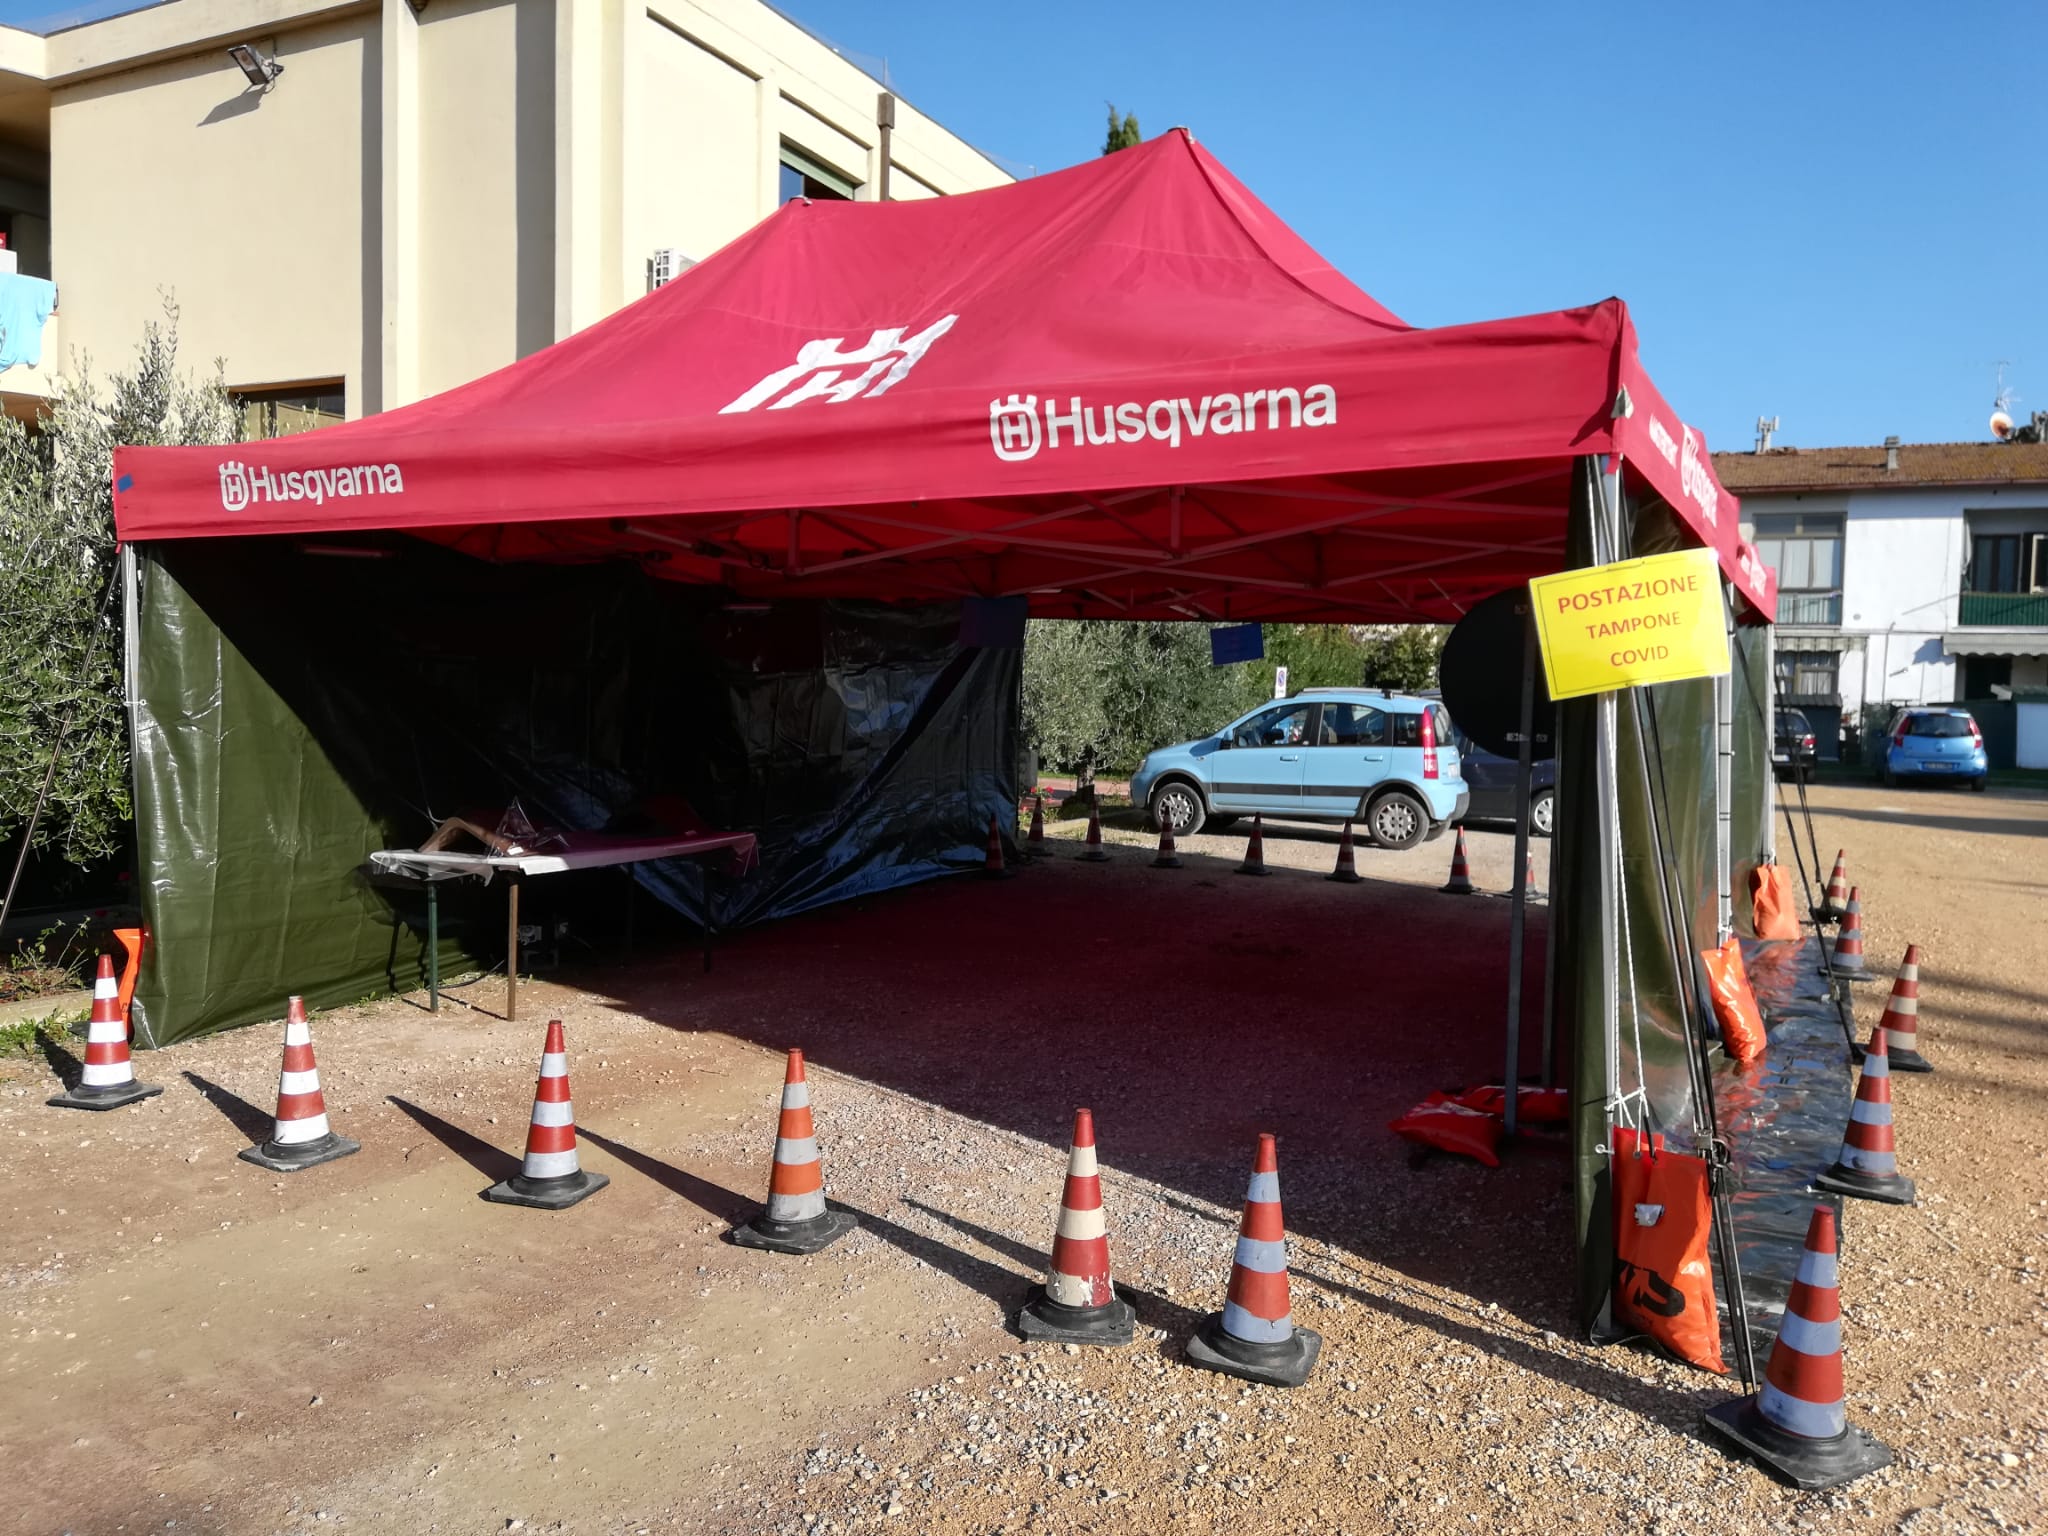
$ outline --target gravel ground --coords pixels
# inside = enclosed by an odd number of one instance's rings
[[[1531,1531],[2030,1530],[2043,1523],[2047,1331],[2041,963],[2048,800],[1843,787],[1819,793],[1823,850],[1848,847],[1877,967],[1922,944],[1922,1043],[1939,1074],[1897,1080],[1900,1150],[1922,1204],[1851,1207],[1843,1263],[1850,1415],[1893,1445],[1899,1465],[1833,1495],[1795,1495],[1701,1442],[1696,1419],[1727,1385],[1628,1348],[1593,1350],[1570,1337],[1569,1195],[1562,1147],[1531,1137],[1498,1170],[1409,1156],[1384,1123],[1431,1088],[1498,1076],[1507,901],[1440,897],[1448,840],[1400,856],[1359,849],[1363,886],[1324,883],[1335,833],[1268,826],[1268,881],[1232,878],[1242,836],[1188,839],[1184,872],[1056,859],[1004,882],[951,881],[735,936],[706,977],[690,954],[533,985],[528,1018],[565,1018],[585,1161],[614,1184],[562,1215],[484,1205],[476,1192],[511,1168],[525,1125],[539,1025],[395,1001],[319,1015],[314,1026],[330,1107],[361,1155],[284,1179],[232,1157],[262,1131],[275,1080],[276,1032],[247,1030],[144,1057],[163,1098],[102,1117],[44,1109],[54,1075],[41,1063],[0,1068],[0,1137],[15,1174],[0,1195],[0,1443],[19,1530],[586,1532]],[[1298,1392],[1250,1388],[1183,1365],[1180,1341],[1220,1300],[1254,1132],[1279,1131],[1299,1321],[1325,1334],[1322,1364]],[[1072,1107],[1096,1109],[1116,1277],[1140,1313],[1139,1341],[1118,1352],[1020,1344],[1006,1329],[1049,1248]],[[863,1217],[856,1233],[809,1260],[745,1252],[720,1240],[762,1191],[783,1045],[806,1045],[832,1194]],[[1505,835],[1473,834],[1474,879],[1498,892],[1513,862]],[[1857,995],[1866,1029],[1883,1006],[1877,986]]]

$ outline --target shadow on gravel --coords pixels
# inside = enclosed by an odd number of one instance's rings
[[[1006,1322],[1028,1296],[1030,1282],[1010,1270],[967,1253],[951,1245],[919,1233],[855,1205],[835,1200],[828,1203],[857,1217],[862,1228],[992,1301],[1002,1312]]]
[[[247,1139],[256,1144],[269,1142],[275,1129],[275,1117],[229,1090],[190,1070],[184,1070],[181,1075]]]
[[[50,1070],[60,1081],[64,1090],[68,1092],[78,1086],[83,1077],[83,1060],[61,1045],[48,1030],[39,1028],[35,1032],[36,1042]]]
[[[522,1158],[505,1151],[423,1108],[393,1094],[387,1100],[494,1184],[519,1173],[523,1165]]]
[[[602,1149],[630,1168],[664,1187],[717,1220],[732,1223],[750,1217],[758,1207],[759,1202],[651,1156],[581,1124],[577,1129],[578,1138]]]

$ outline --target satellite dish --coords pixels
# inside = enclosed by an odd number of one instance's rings
[[[2005,409],[1999,408],[1992,413],[1989,422],[1990,430],[1993,437],[2000,441],[2009,440],[2014,429],[2013,419]]]
[[[1439,661],[1441,696],[1456,725],[1483,749],[1508,758],[1518,757],[1523,648],[1529,643],[1529,588],[1518,585],[1475,604],[1448,635]],[[1540,663],[1537,668],[1532,730],[1532,761],[1554,757],[1555,712]]]

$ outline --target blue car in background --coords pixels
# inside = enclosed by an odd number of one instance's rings
[[[1464,815],[1469,799],[1450,716],[1436,701],[1360,688],[1322,688],[1262,705],[1206,738],[1156,750],[1146,756],[1131,780],[1132,803],[1146,807],[1154,827],[1172,826],[1177,836],[1223,826],[1251,812],[1291,819],[1358,822],[1375,845],[1396,850],[1412,847]]]
[[[1918,707],[1898,709],[1890,722],[1887,739],[1878,756],[1878,776],[1888,786],[1907,778],[1967,782],[1973,791],[1985,791],[1988,775],[1988,759],[1978,724],[1967,710],[1954,708]]]

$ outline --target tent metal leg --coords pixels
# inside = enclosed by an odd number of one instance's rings
[[[507,975],[506,1018],[509,1023],[517,1020],[518,953],[519,935],[519,880],[516,872],[509,872],[508,877]]]
[[[1517,1134],[1520,1069],[1524,954],[1529,843],[1529,818],[1536,654],[1531,617],[1525,617],[1515,807],[1516,821],[1507,998],[1506,1059],[1504,1078],[1504,1132],[1511,1137]]]
[[[1550,899],[1546,917],[1546,926],[1541,1047],[1542,1086],[1547,1089],[1556,1087],[1558,1074],[1555,1027],[1555,983],[1558,934],[1560,924],[1557,899],[1560,834],[1555,822],[1549,842],[1547,884]],[[1561,773],[1557,782],[1563,782]]]
[[[438,952],[439,936],[438,913],[438,888],[436,882],[429,880],[426,884],[426,926],[427,948],[426,965],[430,1013],[439,1013],[439,973]]]

